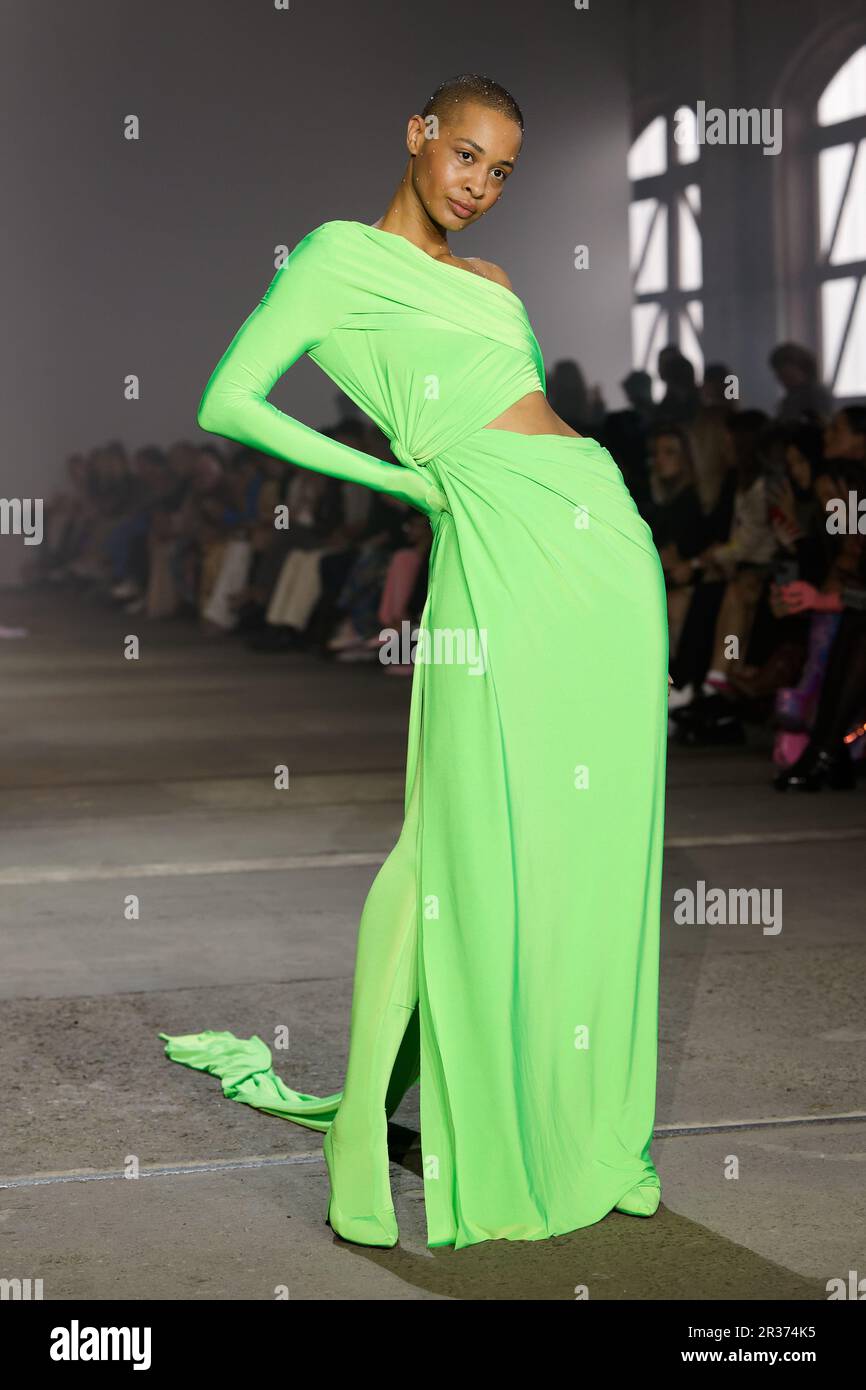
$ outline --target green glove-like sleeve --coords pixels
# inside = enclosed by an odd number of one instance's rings
[[[302,354],[318,344],[347,316],[346,295],[335,275],[329,273],[327,224],[304,237],[275,275],[261,301],[238,330],[210,377],[196,413],[199,427],[297,465],[387,493],[428,514],[432,511],[430,486],[421,475],[400,464],[392,464],[323,435],[270,404],[266,398],[276,383]]]

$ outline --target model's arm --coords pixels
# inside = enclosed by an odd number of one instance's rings
[[[271,405],[266,398],[276,383],[301,355],[322,341],[346,315],[345,297],[334,277],[328,273],[327,223],[304,238],[276,274],[260,302],[238,330],[210,377],[197,410],[197,423],[206,430],[237,441],[291,463],[390,494],[429,514],[435,492],[422,476],[399,464],[391,464],[323,435]]]

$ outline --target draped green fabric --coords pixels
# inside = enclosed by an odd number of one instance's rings
[[[383,981],[382,1025],[371,1029],[354,1004],[348,1075],[368,1078],[390,1115],[418,1074],[427,1244],[465,1246],[491,1238],[540,1239],[598,1222],[634,1186],[657,1177],[651,1158],[657,1059],[659,922],[667,728],[667,624],[664,580],[657,552],[612,456],[592,438],[521,434],[483,427],[525,394],[545,388],[542,354],[520,298],[494,282],[434,259],[402,237],[351,220],[317,227],[299,243],[221,359],[205,391],[198,417],[202,426],[302,466],[390,493],[428,515],[433,532],[428,589],[412,682],[403,834],[373,883],[362,914],[355,988]],[[168,1057],[221,1077],[226,1096],[324,1131],[339,1113],[341,1091],[320,1099],[291,1090],[275,1073],[266,1044],[220,1031],[165,1038]],[[388,463],[320,435],[267,403],[273,384],[304,351],[389,435],[398,464]]]

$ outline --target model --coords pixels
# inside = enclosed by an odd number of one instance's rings
[[[371,886],[360,921],[347,1072],[342,1090],[322,1099],[292,1091],[275,1075],[265,1043],[212,1032],[165,1038],[168,1057],[222,1077],[225,1095],[323,1132],[331,1190],[328,1219],[338,1235],[360,1244],[392,1246],[399,1237],[389,1182],[387,1119],[419,1077],[427,1245],[463,1247],[490,1239],[537,1240],[591,1225],[613,1210],[652,1216],[661,1186],[650,1155],[655,1109],[660,901],[667,727],[667,632],[664,578],[653,540],[609,452],[567,426],[546,403],[544,360],[523,305],[499,266],[453,256],[446,235],[477,221],[495,205],[518,162],[524,122],[513,97],[490,79],[470,75],[445,82],[407,125],[407,170],[387,210],[374,226],[350,219],[324,222],[300,241],[218,362],[197,413],[201,427],[302,466],[393,494],[429,516],[434,535],[411,696],[403,830]],[[319,434],[267,403],[278,378],[305,352],[388,434],[399,464],[387,463]]]

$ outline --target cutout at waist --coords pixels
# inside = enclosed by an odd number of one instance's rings
[[[528,437],[537,436],[577,438],[585,437],[572,429],[552,410],[543,392],[538,389],[522,397],[482,428],[523,435]]]

